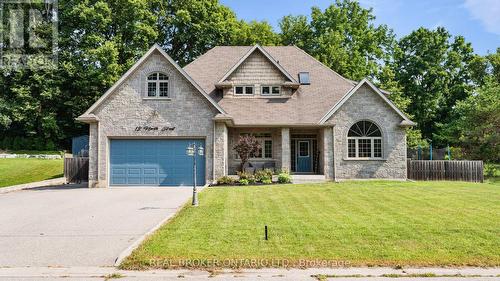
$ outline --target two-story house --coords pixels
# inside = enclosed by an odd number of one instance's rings
[[[261,142],[261,150],[249,160],[253,167],[261,168],[287,169],[293,174],[315,174],[331,180],[376,178],[393,179],[406,179],[406,128],[415,124],[387,98],[388,93],[381,90],[365,79],[359,82],[346,79],[295,46],[222,46],[213,48],[183,68],[178,65],[156,44],[94,104],[77,119],[90,125],[89,174],[89,186],[96,187],[135,185],[146,186],[175,186],[192,184],[192,157],[186,154],[187,147],[194,143],[204,147],[204,154],[196,156],[198,165],[197,179],[200,184],[211,183],[221,176],[235,174],[241,163],[233,148],[240,135],[252,134]]]

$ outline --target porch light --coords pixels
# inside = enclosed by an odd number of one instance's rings
[[[186,148],[186,154],[189,156],[194,156],[194,146],[190,145]]]
[[[203,156],[204,154],[204,148],[201,146],[199,146],[198,149],[198,155]]]

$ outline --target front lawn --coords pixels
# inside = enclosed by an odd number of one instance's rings
[[[63,175],[63,159],[54,160],[38,159],[14,158],[12,159],[0,159],[0,188],[3,187],[20,184],[45,180],[64,176]]]
[[[243,267],[253,266],[246,259],[256,259],[263,265],[262,258],[275,265],[282,258],[290,266],[300,266],[305,261],[327,261],[331,264],[363,265],[440,266],[449,265],[500,266],[500,184],[478,184],[458,182],[358,182],[248,187],[219,187],[205,189],[200,195],[200,206],[195,208],[188,205],[170,222],[163,226],[122,263],[122,268],[137,269],[160,267],[167,268],[182,264],[189,266],[208,265],[222,261],[233,266],[240,260]],[[264,225],[269,226],[269,241],[264,240]]]

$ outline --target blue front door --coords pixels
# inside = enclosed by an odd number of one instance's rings
[[[296,171],[299,172],[312,172],[312,160],[311,141],[309,140],[297,140],[296,149],[296,158],[297,164]]]
[[[195,142],[200,145],[204,145],[204,140],[198,140],[179,139],[175,140],[135,140],[111,140],[110,145],[110,185],[153,186],[191,186],[193,183],[193,157],[186,155],[186,147]],[[197,185],[205,185],[205,157],[197,155]]]

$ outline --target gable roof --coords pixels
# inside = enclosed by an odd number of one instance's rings
[[[300,125],[317,125],[326,112],[351,89],[355,86],[353,82],[343,77],[297,47],[293,46],[266,46],[260,47],[273,58],[275,62],[279,61],[279,65],[293,77],[297,77],[299,72],[310,72],[311,85],[302,85],[297,89],[292,98],[222,98],[217,92],[215,85],[246,55],[256,46],[219,46],[211,49],[183,68],[189,73],[212,98],[218,102],[221,106],[233,119],[235,125],[258,125],[273,126],[289,124]]]
[[[146,59],[156,51],[157,51],[178,70],[181,74],[183,76],[202,94],[220,113],[225,114],[225,112],[220,105],[216,102],[197,84],[195,80],[186,73],[186,71],[177,64],[158,44],[154,44],[132,67],[99,98],[88,110],[76,119],[85,122],[91,120],[95,117],[92,113],[101,103],[105,100],[137,69]]]
[[[256,51],[260,51],[281,73],[291,82],[297,83],[297,82],[279,63],[266,51],[259,45],[258,44],[254,46],[233,66],[233,67],[229,69],[225,75],[217,82],[221,83],[225,81],[249,56]]]
[[[361,86],[366,84],[386,102],[403,120],[402,124],[406,126],[411,126],[417,125],[413,122],[388,99],[384,93],[375,86],[367,79],[365,78],[343,96],[327,113],[323,116],[319,122],[319,124],[323,124],[343,105]]]

